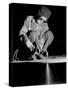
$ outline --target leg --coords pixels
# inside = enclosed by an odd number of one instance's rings
[[[46,51],[46,55],[48,58],[48,54],[47,49],[50,44],[51,46],[52,41],[53,43],[54,36],[52,32],[50,31],[49,31],[45,33],[44,38],[44,43],[45,41],[44,45],[43,50]]]

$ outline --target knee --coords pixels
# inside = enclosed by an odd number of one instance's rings
[[[54,33],[53,35],[52,31],[49,30],[47,33],[48,37],[53,40],[54,38]]]

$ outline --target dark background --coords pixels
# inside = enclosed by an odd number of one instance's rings
[[[19,32],[23,25],[24,21],[25,20],[27,16],[32,15],[33,15],[33,16],[37,14],[38,10],[44,5],[24,4],[10,4],[9,7],[9,46],[10,58],[12,58],[13,54],[16,49],[19,49],[18,57],[21,59],[24,58],[22,59],[27,59],[31,54],[30,50],[25,46],[24,41],[22,42],[20,41]],[[66,7],[64,6],[55,6],[45,5],[43,6],[47,6],[50,10],[52,14],[48,21],[48,24],[51,31],[53,32],[54,36],[54,40],[52,44],[48,47],[49,55],[50,56],[60,56],[65,55],[66,57]]]
[[[49,83],[47,83],[47,75],[46,77],[47,72],[46,67],[47,69],[46,64],[47,63],[39,63],[35,62],[37,63],[33,62],[34,63],[28,62],[30,63],[27,62],[25,63],[9,63],[9,85],[12,86],[27,86],[31,85],[29,86],[34,85],[45,85]],[[49,71],[50,77],[50,83],[49,84],[60,84],[66,83],[66,63],[51,63],[53,64],[49,64],[49,68],[50,72]]]

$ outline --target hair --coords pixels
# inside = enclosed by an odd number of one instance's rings
[[[51,15],[51,12],[49,8],[45,6],[42,6],[41,9],[39,9],[37,14],[34,15],[34,18],[37,23],[37,20],[42,16],[47,17],[45,18],[49,19]]]
[[[47,19],[51,16],[51,12],[50,9],[44,6],[43,5],[39,11],[38,10],[38,15],[41,16],[43,16],[47,18]]]

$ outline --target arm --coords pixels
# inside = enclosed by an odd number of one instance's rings
[[[22,40],[22,36],[24,36],[25,41],[29,41],[28,40],[27,34],[26,34],[28,30],[27,29],[24,25],[20,31],[19,35],[20,37],[21,42]]]
[[[22,42],[22,35],[23,35],[25,40],[25,44],[26,44],[28,48],[30,48],[31,51],[34,47],[32,43],[30,41],[27,35],[27,33],[30,29],[31,31],[31,22],[32,16],[28,16],[24,23],[24,24],[21,30],[20,31],[19,36],[21,36],[20,39]]]
[[[32,16],[27,16],[26,21],[25,19],[24,24],[19,33],[19,37],[20,36],[24,35],[26,42],[28,39],[27,34],[26,34],[30,29],[31,31],[31,24]],[[21,36],[21,40],[22,42],[22,38]]]

